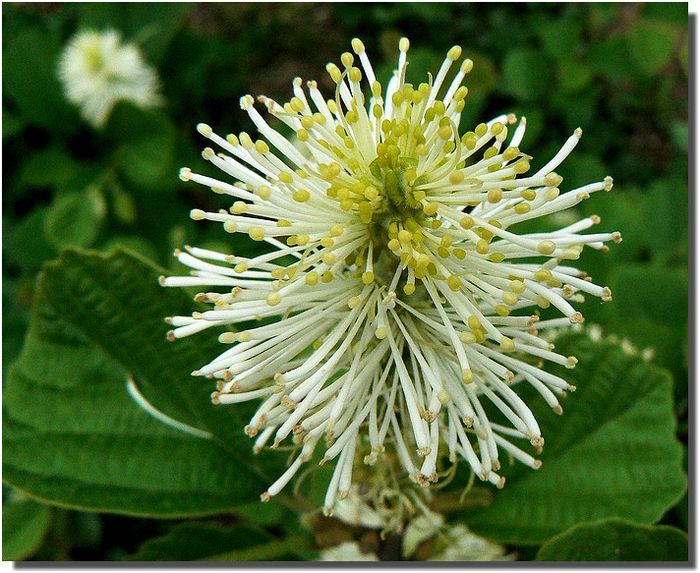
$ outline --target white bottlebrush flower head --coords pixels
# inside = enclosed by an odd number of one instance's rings
[[[125,100],[142,107],[149,107],[160,103],[159,83],[156,71],[145,62],[137,46],[130,43],[122,43],[120,33],[114,30],[98,31],[89,30],[77,33],[66,46],[60,58],[58,66],[58,75],[63,84],[67,99],[80,107],[81,116],[95,127],[101,127],[106,121],[111,110],[118,101]]]
[[[197,130],[221,150],[205,149],[202,155],[227,175],[224,181],[183,169],[180,176],[235,200],[228,211],[191,211],[192,219],[220,222],[229,233],[245,233],[272,246],[266,254],[248,257],[189,247],[175,255],[192,270],[190,276],[161,278],[163,286],[215,287],[197,295],[195,300],[213,305],[209,311],[170,318],[172,340],[214,327],[228,328],[218,339],[231,347],[192,374],[217,378],[216,405],[263,400],[245,431],[255,438],[255,450],[287,440],[298,447],[298,454],[287,470],[262,496],[265,501],[279,492],[320,446],[324,461],[336,462],[324,505],[327,512],[350,491],[353,471],[363,464],[379,464],[385,456],[398,461],[411,479],[425,486],[437,480],[445,460],[464,459],[479,478],[503,487],[499,460],[504,453],[536,469],[543,438],[531,410],[518,395],[518,385],[532,385],[557,414],[562,412],[558,398],[573,387],[542,367],[545,361],[573,368],[577,359],[557,354],[536,329],[567,327],[584,319],[572,305],[585,293],[608,301],[612,294],[567,263],[576,260],[585,246],[605,251],[604,242],[621,240],[619,233],[580,234],[600,221],[594,215],[553,232],[520,235],[509,229],[518,223],[571,208],[594,192],[611,190],[611,178],[566,192],[560,192],[561,177],[553,172],[580,140],[580,128],[542,169],[528,175],[530,158],[519,149],[526,123],[506,114],[461,135],[457,131],[468,90],[461,84],[473,65],[453,46],[434,79],[416,86],[405,82],[409,40],[400,40],[398,67],[385,88],[377,81],[361,40],[354,39],[350,52],[326,68],[337,87],[333,99],[324,99],[315,82],[293,81],[294,98],[281,105],[266,97],[259,97],[281,130],[272,129],[247,95],[240,100],[263,139],[255,141],[246,133],[221,137],[201,123]],[[532,310],[552,305],[564,317],[540,322]],[[501,421],[490,420],[483,405],[488,402],[501,412]],[[301,150],[282,133],[295,133]]]

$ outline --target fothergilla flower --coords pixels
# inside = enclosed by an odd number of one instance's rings
[[[192,374],[215,377],[219,386],[212,396],[217,405],[261,399],[261,404],[244,431],[255,439],[255,450],[287,440],[298,447],[298,454],[287,470],[262,494],[265,501],[279,492],[320,446],[323,460],[335,462],[324,505],[327,512],[350,491],[354,469],[392,456],[412,479],[425,487],[437,480],[446,460],[464,459],[478,477],[502,488],[504,480],[498,473],[503,452],[536,469],[541,463],[534,457],[545,442],[536,419],[517,389],[531,384],[555,412],[562,413],[558,398],[573,387],[546,369],[547,361],[573,368],[577,359],[557,354],[539,330],[569,327],[584,320],[573,305],[586,294],[610,301],[610,289],[593,284],[583,271],[571,266],[585,247],[606,251],[605,242],[622,240],[619,233],[582,233],[600,221],[593,215],[553,232],[518,234],[517,223],[567,210],[596,192],[611,190],[611,177],[564,193],[556,170],[582,137],[578,128],[546,165],[531,174],[530,159],[520,148],[527,122],[508,113],[459,134],[460,117],[469,91],[462,83],[473,65],[455,45],[434,77],[416,86],[406,82],[409,42],[404,37],[399,44],[398,66],[385,88],[378,82],[361,40],[355,39],[339,65],[329,64],[327,70],[336,86],[332,99],[325,99],[314,82],[293,81],[293,98],[282,105],[262,95],[258,100],[274,119],[267,123],[248,95],[240,100],[262,137],[256,141],[246,133],[221,137],[203,123],[197,129],[218,149],[206,148],[202,155],[224,173],[222,180],[183,169],[180,176],[233,199],[229,209],[216,212],[191,211],[192,219],[220,222],[228,233],[243,233],[270,246],[266,253],[250,257],[190,247],[175,253],[180,262],[191,268],[191,275],[161,278],[163,286],[207,287],[195,299],[211,305],[208,311],[169,318],[172,340],[214,327],[224,331],[218,339],[230,347]],[[536,310],[552,306],[562,317],[540,321]],[[501,413],[498,421],[487,416],[487,401]]]

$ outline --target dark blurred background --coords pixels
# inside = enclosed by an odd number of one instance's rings
[[[615,302],[604,306],[592,299],[582,306],[588,321],[652,353],[654,362],[671,370],[675,380],[679,438],[687,440],[688,146],[688,15],[685,3],[567,4],[356,3],[220,4],[17,4],[3,4],[3,374],[18,354],[27,327],[37,272],[66,245],[105,250],[122,244],[169,268],[172,249],[187,242],[211,248],[231,239],[216,225],[198,225],[188,219],[189,208],[223,207],[205,188],[181,183],[176,175],[181,165],[207,170],[198,154],[204,143],[193,128],[201,120],[223,133],[253,130],[237,101],[242,94],[265,94],[281,102],[290,99],[292,78],[316,79],[329,98],[333,88],[324,66],[348,49],[354,36],[363,39],[380,81],[386,81],[395,64],[399,37],[411,39],[409,80],[422,81],[428,71],[435,72],[451,45],[459,43],[475,65],[466,82],[470,89],[462,128],[508,111],[528,117],[528,131],[520,148],[534,157],[534,168],[547,162],[576,127],[583,127],[583,140],[559,171],[566,190],[613,175],[617,186],[611,194],[598,193],[578,208],[579,215],[600,214],[603,230],[621,230],[625,241],[606,254],[587,252],[580,264],[598,283],[612,287]],[[164,105],[148,111],[128,103],[118,103],[102,129],[86,124],[65,97],[56,73],[57,56],[74,33],[86,29],[116,29],[126,41],[135,42],[160,77]],[[28,555],[40,558],[115,559],[134,550],[137,542],[161,532],[166,525],[158,521],[94,515],[58,509]],[[687,528],[687,510],[682,502],[668,521]]]

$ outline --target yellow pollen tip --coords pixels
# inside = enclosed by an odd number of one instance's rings
[[[261,227],[251,227],[248,232],[249,236],[256,241],[263,241],[265,237],[265,230]]]
[[[505,352],[514,352],[516,348],[516,346],[513,340],[507,337],[503,336],[501,339],[500,344],[500,348]]]
[[[278,305],[281,301],[281,296],[278,292],[275,292],[271,293],[267,296],[266,301],[269,306],[274,306]]]
[[[537,246],[538,252],[544,255],[551,255],[556,249],[556,244],[552,241],[546,240],[540,242]]]

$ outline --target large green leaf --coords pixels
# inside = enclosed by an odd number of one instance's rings
[[[2,512],[3,529],[2,527],[2,556],[4,561],[15,561],[29,558],[38,548],[50,525],[51,512],[49,506],[26,499],[17,502],[3,503]]]
[[[47,266],[39,283],[34,314],[26,344],[7,381],[4,398],[4,478],[21,490],[54,503],[88,509],[146,515],[169,516],[218,512],[255,499],[267,484],[253,463],[250,442],[242,437],[246,408],[218,408],[209,403],[210,384],[190,378],[189,372],[211,358],[218,349],[215,335],[167,343],[163,316],[183,311],[192,304],[180,289],[162,289],[157,282],[158,270],[140,258],[122,251],[107,255],[68,250],[58,262]],[[145,398],[168,416],[195,428],[195,436],[163,425],[137,406],[124,388],[128,374],[133,374]]]
[[[544,561],[686,561],[688,557],[688,535],[679,529],[668,526],[648,526],[617,519],[590,523],[580,524],[549,540],[541,547],[537,554],[537,560]]]
[[[675,424],[672,408],[672,381],[667,372],[645,362],[639,356],[626,353],[618,345],[608,342],[595,342],[582,335],[570,335],[559,339],[556,350],[564,355],[575,354],[580,359],[576,370],[559,372],[579,389],[564,404],[564,415],[560,418],[547,409],[539,398],[523,391],[540,424],[546,443],[541,457],[543,465],[537,472],[518,464],[512,467],[505,488],[496,494],[490,506],[467,517],[470,527],[479,534],[505,542],[521,544],[537,544],[579,522],[612,517],[621,517],[645,523],[654,523],[682,496],[686,486],[686,478],[682,470],[682,448],[674,436]]]
[[[224,527],[202,523],[184,523],[174,527],[168,534],[146,541],[136,554],[129,556],[129,560],[142,561],[183,561],[200,560],[233,561],[285,560],[298,559],[300,551],[308,550],[310,542],[307,535],[299,534],[289,536],[284,539],[277,539],[264,530],[255,527],[239,525],[231,527]]]

